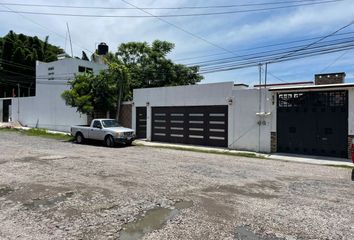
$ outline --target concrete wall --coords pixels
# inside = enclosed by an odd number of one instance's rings
[[[87,116],[79,114],[76,109],[65,105],[65,101],[61,98],[61,94],[66,90],[70,89],[70,85],[67,85],[68,80],[72,79],[75,73],[78,73],[78,67],[81,66],[92,68],[94,73],[97,73],[101,70],[106,68],[107,66],[86,61],[75,59],[65,59],[49,63],[45,63],[37,62],[36,71],[36,97],[13,99],[12,114],[13,120],[18,120],[24,125],[31,127],[36,127],[68,132],[71,125],[83,124],[87,124]]]
[[[231,128],[229,128],[229,148],[234,149],[261,152],[270,152],[271,140],[272,115],[275,113],[270,109],[271,99],[271,94],[266,90],[262,89],[260,94],[260,89],[245,89],[243,90],[234,90],[232,94],[234,99],[234,103],[232,106],[232,115]],[[260,112],[267,113],[262,115],[256,114]]]
[[[348,135],[354,135],[354,89],[352,88],[351,87],[348,91]]]

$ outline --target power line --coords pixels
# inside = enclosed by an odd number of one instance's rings
[[[298,46],[294,46],[285,48],[281,48],[270,50],[252,53],[241,55],[235,56],[237,57],[232,57],[216,59],[204,61],[191,63],[187,65],[196,65],[200,66],[215,65],[221,64],[228,63],[240,60],[244,60],[251,56],[257,56],[261,57],[264,56],[268,56],[266,55],[260,55],[263,54],[271,54],[269,53],[276,54],[286,54],[292,52],[291,49],[299,49],[297,48],[302,47],[305,45],[300,45]],[[354,36],[351,37],[322,42],[320,45],[314,45],[311,49],[323,47],[330,46],[334,44],[340,44],[349,43],[353,42],[354,38]]]
[[[292,52],[287,54],[280,58],[285,58],[292,55],[293,54],[300,51],[305,50],[310,47],[320,42],[325,39],[334,35],[344,29],[349,27],[354,24],[354,20],[351,21],[351,22],[342,27],[341,27],[333,32],[315,41],[302,48],[296,50]]]
[[[4,8],[9,10],[7,11],[10,12],[17,14],[22,17],[36,25],[37,25],[46,30],[53,33],[61,38],[66,39],[66,36],[63,36],[63,35],[56,32],[39,23],[24,15],[19,12],[16,11],[6,6],[2,3],[0,1],[0,5]],[[75,43],[72,43],[83,50],[87,51],[91,53],[95,53],[90,50]],[[2,11],[1,9],[0,12]]]
[[[246,62],[244,63],[240,63],[228,66],[223,66],[216,68],[203,70],[198,73],[203,74],[211,73],[227,71],[251,67],[259,65],[259,60],[255,60],[253,61]],[[308,57],[317,56],[331,53],[343,51],[347,50],[352,49],[354,48],[354,43],[353,45],[345,47],[346,48],[339,48],[329,49],[324,51],[320,51],[304,54],[297,56],[292,56],[286,59],[276,61],[278,62],[282,62],[287,61],[300,59]]]
[[[190,6],[168,7],[141,7],[141,9],[148,10],[174,10],[195,9],[207,9],[230,8],[243,7],[256,6],[277,5],[295,3],[310,2],[323,1],[321,0],[294,0],[292,1],[290,0],[288,1],[265,2],[259,3],[235,4],[229,5],[219,5],[197,6]],[[35,7],[58,8],[81,9],[93,9],[98,10],[96,9],[109,10],[135,10],[135,7],[113,7],[91,6],[85,6],[65,5],[61,5],[39,4],[35,4],[15,3],[3,3],[1,4],[11,6],[31,7]]]
[[[319,72],[323,72],[325,71],[335,64],[342,58],[351,51],[354,49],[350,49],[344,52],[332,62],[329,64],[324,68]]]
[[[304,6],[319,5],[343,1],[345,0],[324,0],[326,1],[319,2],[307,3],[292,5],[264,8],[253,9],[243,10],[228,11],[220,12],[195,13],[187,14],[174,14],[156,15],[152,16],[140,15],[111,15],[89,14],[64,13],[50,12],[39,12],[29,11],[7,10],[0,10],[0,12],[7,13],[14,13],[14,12],[22,14],[36,15],[59,16],[75,17],[96,18],[150,18],[159,17],[163,18],[182,17],[190,17],[207,16],[226,15],[240,13],[258,12],[275,10],[280,9],[296,8],[297,7]],[[138,9],[146,11],[141,8]]]
[[[265,48],[278,46],[285,45],[289,45],[295,43],[304,42],[308,41],[322,38],[324,36],[322,36],[318,37],[308,38],[295,40],[282,42],[280,43],[264,45],[250,48],[245,48],[236,50],[239,52],[248,51],[259,49],[263,49]],[[201,58],[205,58],[214,56],[225,55],[230,54],[227,52],[221,52],[223,53],[219,53],[204,55],[192,57],[177,59],[174,60],[177,61],[182,61],[196,59]],[[350,32],[341,33],[334,35],[336,36],[352,34],[354,33],[354,31],[350,31]]]

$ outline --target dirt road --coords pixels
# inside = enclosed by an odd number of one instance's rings
[[[293,239],[354,239],[354,183],[351,179],[352,169],[316,166],[257,159],[133,146],[129,147],[107,148],[95,145],[79,145],[71,143],[26,136],[15,133],[1,131],[0,136],[0,239],[145,239]]]

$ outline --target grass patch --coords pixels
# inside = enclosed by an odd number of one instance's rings
[[[0,128],[0,131],[9,132],[17,132],[24,135],[29,136],[41,137],[46,138],[59,140],[66,141],[73,141],[73,137],[69,135],[57,133],[50,133],[46,131],[48,130],[42,129],[37,129],[33,128],[28,130],[17,129],[13,128]]]
[[[349,169],[353,169],[354,171],[354,166],[342,165],[327,164],[324,166],[334,167],[345,168]]]
[[[146,145],[139,143],[134,143],[134,145],[138,146],[151,147],[156,148],[160,148],[169,149],[186,151],[195,152],[205,153],[223,155],[234,156],[252,158],[265,159],[267,159],[254,153],[250,153],[244,152],[246,153],[239,152],[239,153],[224,151],[226,152],[220,152],[216,150],[207,149],[193,148],[188,147],[188,148],[177,146],[158,146]]]

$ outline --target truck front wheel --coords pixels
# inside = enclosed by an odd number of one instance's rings
[[[105,145],[108,147],[114,147],[115,143],[114,145],[114,140],[112,136],[110,135],[109,135],[105,137]]]

